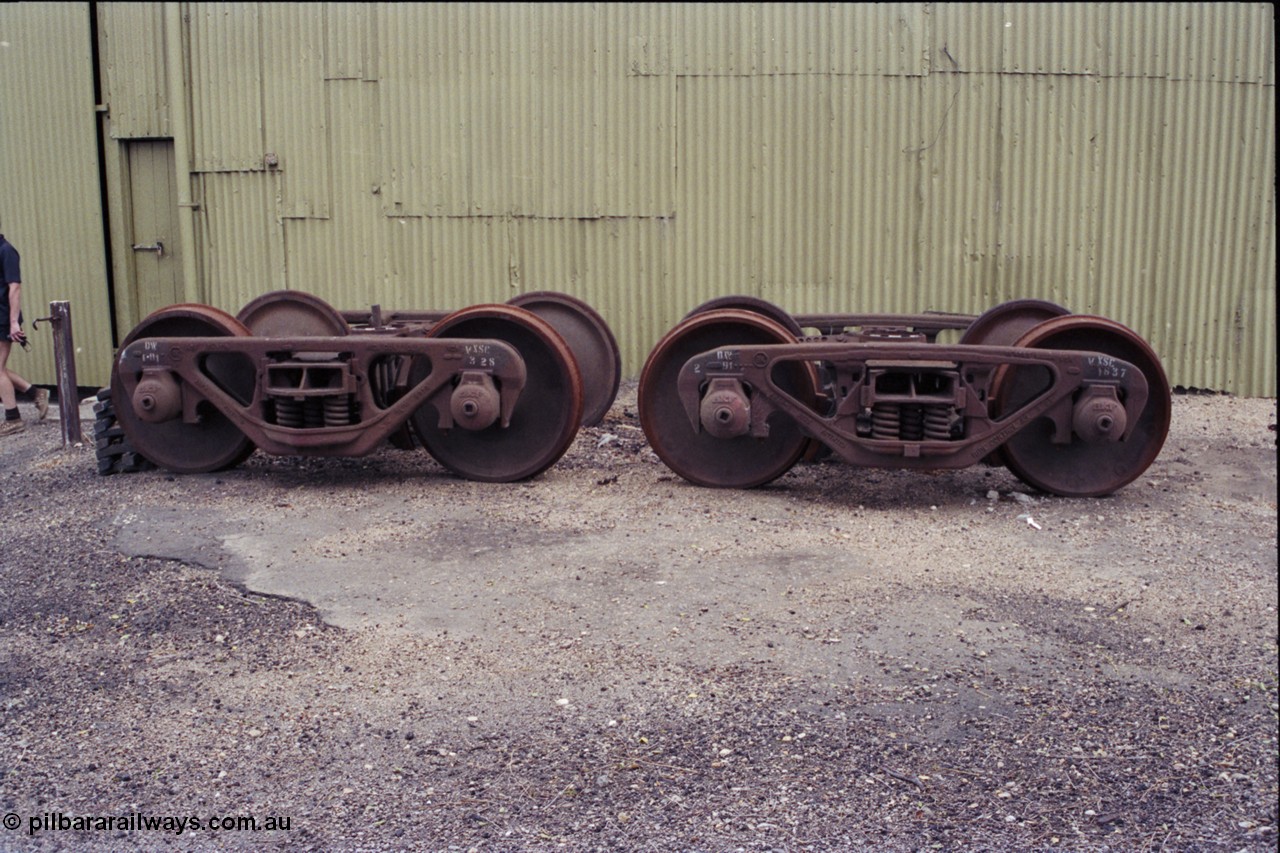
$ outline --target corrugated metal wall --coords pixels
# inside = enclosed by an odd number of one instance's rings
[[[761,295],[793,311],[979,311],[1005,298],[1040,297],[1126,322],[1152,342],[1175,384],[1275,396],[1274,15],[1266,4],[181,4],[201,295],[232,312],[261,291],[288,286],[315,292],[341,307],[450,308],[544,288],[585,297],[613,324],[632,375],[656,339],[693,305],[728,292]],[[151,3],[98,6],[110,136],[120,140],[170,134],[163,17]]]
[[[49,316],[50,301],[70,301],[78,374],[87,385],[107,376],[112,355],[109,300],[106,285],[105,235],[99,189],[91,37],[86,5],[0,3],[0,229],[21,253],[23,280],[21,299],[28,335],[34,345],[28,353],[15,347],[9,366],[36,384],[54,384],[56,375],[50,326],[32,331],[32,320]]]

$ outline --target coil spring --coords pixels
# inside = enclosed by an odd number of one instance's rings
[[[924,406],[917,404],[902,404],[900,439],[904,441],[919,441],[924,438],[925,430],[925,417]]]
[[[878,403],[872,406],[871,419],[871,435],[872,439],[912,441],[929,440],[946,441],[952,439],[953,408],[945,404],[924,405],[914,404]]]
[[[371,392],[375,402],[380,408],[389,407],[394,401],[394,395],[395,379],[400,362],[399,357],[392,356],[379,359],[375,362],[370,373],[370,380]]]
[[[303,428],[318,428],[324,426],[324,403],[322,399],[317,397],[306,397],[303,402]]]
[[[871,421],[871,434],[873,439],[888,440],[896,440],[900,437],[901,415],[901,408],[900,404],[884,403],[878,403],[872,406]]]
[[[355,400],[353,396],[344,394],[321,397],[307,397],[302,400],[278,396],[274,398],[276,422],[281,426],[292,428],[312,428],[346,426],[356,422]]]
[[[274,402],[276,421],[280,426],[291,428],[301,428],[303,424],[303,404],[301,400],[282,397],[274,397]]]
[[[354,400],[352,395],[335,395],[323,398],[323,420],[325,426],[342,426],[349,425],[355,422]]]
[[[944,404],[925,406],[924,413],[923,431],[925,439],[945,441],[951,439],[952,408]]]

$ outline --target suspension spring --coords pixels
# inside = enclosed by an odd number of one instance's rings
[[[387,408],[396,400],[395,382],[398,371],[402,363],[402,358],[395,356],[387,356],[376,361],[370,373],[370,382],[372,395],[375,403],[379,408]]]
[[[279,396],[273,397],[275,420],[278,425],[290,428],[305,428],[310,429],[326,427],[346,426],[357,422],[355,395],[341,394],[322,397],[308,397],[301,399]]]
[[[871,438],[882,440],[896,440],[900,437],[901,417],[901,405],[892,403],[877,403],[872,407],[871,422]]]
[[[323,399],[316,397],[306,397],[303,401],[302,411],[303,417],[303,428],[310,429],[324,426]]]
[[[303,424],[303,404],[302,400],[278,396],[273,398],[277,423],[281,426],[292,428],[301,428]]]
[[[946,441],[951,439],[952,408],[945,404],[936,404],[924,407],[924,421],[923,430],[925,439],[929,440]]]
[[[902,404],[900,438],[904,441],[919,441],[924,438],[925,430],[925,417],[924,406],[917,404]]]
[[[350,425],[355,422],[355,403],[353,395],[334,395],[323,398],[323,415],[324,425],[330,427]]]

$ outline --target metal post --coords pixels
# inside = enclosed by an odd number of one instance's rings
[[[66,301],[55,301],[50,303],[50,321],[53,328],[55,362],[57,373],[59,410],[63,447],[81,442],[82,438],[70,303]]]
[[[185,302],[197,303],[201,302],[196,260],[195,233],[195,211],[198,206],[192,197],[192,157],[190,145],[190,90],[186,78],[187,59],[184,38],[184,4],[172,2],[164,4],[164,25],[165,29],[170,130],[175,158],[179,237],[177,249],[182,261],[182,283]]]

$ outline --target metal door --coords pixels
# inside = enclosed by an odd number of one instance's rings
[[[131,256],[133,302],[137,315],[122,325],[126,331],[153,310],[183,301],[182,264],[178,225],[178,204],[173,143],[171,139],[129,141],[126,146],[129,182],[128,244]]]

